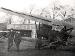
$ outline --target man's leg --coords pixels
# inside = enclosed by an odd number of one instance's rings
[[[13,45],[13,41],[9,41],[8,44],[8,52],[9,50],[12,46]]]
[[[17,47],[17,51],[19,51],[19,46],[21,41],[15,41],[16,47]]]

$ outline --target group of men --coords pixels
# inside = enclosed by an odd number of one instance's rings
[[[8,31],[11,31],[7,34],[8,38],[8,51],[9,51],[11,47],[12,47],[14,42],[15,42],[16,48],[17,46],[17,51],[19,51],[19,47],[21,40],[21,36],[20,31],[15,31],[12,29]]]

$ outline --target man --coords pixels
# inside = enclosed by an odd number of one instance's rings
[[[71,28],[67,29],[65,25],[64,27],[61,31],[61,35],[63,42],[65,42],[66,44],[68,37],[70,37],[69,33],[70,34],[72,32],[73,28]]]
[[[15,35],[14,42],[15,42],[17,49],[17,51],[19,51],[19,47],[21,40],[21,33],[18,31],[17,30]]]
[[[14,36],[15,32],[13,30],[12,28],[8,34],[8,52],[9,50],[13,45]]]

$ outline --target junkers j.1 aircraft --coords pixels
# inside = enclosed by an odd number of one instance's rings
[[[26,17],[26,19],[28,19],[40,22],[41,23],[43,23],[39,25],[39,29],[37,31],[36,29],[38,41],[36,41],[36,43],[35,47],[40,49],[42,47],[47,46],[51,47],[52,46],[59,48],[57,47],[62,47],[66,46],[64,47],[68,46],[70,50],[71,49],[73,48],[71,47],[75,45],[75,24],[73,23],[71,23],[63,21],[56,21],[55,19],[47,20],[48,19],[41,17],[43,18],[36,16],[35,16],[28,14],[16,12],[9,9],[3,8],[0,9],[0,10],[4,12],[12,15],[16,15],[24,18]],[[61,39],[60,35],[63,35],[59,32],[61,31],[57,31],[53,30],[52,29],[53,24],[55,26],[59,26],[57,27],[62,26],[66,26],[66,29],[68,29],[73,28],[71,29],[73,30],[69,31],[69,35],[67,37],[67,41],[66,42]],[[66,31],[66,32],[67,32],[68,31]],[[72,38],[69,38],[70,37]],[[45,41],[44,42],[44,40],[45,40]],[[66,44],[63,44],[64,43]],[[68,49],[68,48],[67,47],[67,49]]]

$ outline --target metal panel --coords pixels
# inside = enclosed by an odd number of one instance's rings
[[[7,29],[12,29],[10,28],[21,30],[31,30],[36,28],[35,25],[36,24],[9,24],[8,26],[7,24]]]

